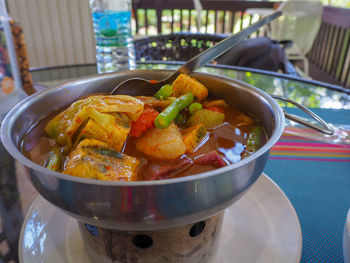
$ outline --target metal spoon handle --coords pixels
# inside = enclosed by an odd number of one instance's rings
[[[249,26],[243,30],[221,41],[212,47],[202,52],[196,56],[191,59],[177,70],[171,77],[175,78],[181,73],[188,74],[197,69],[203,66],[214,59],[221,55],[243,40],[259,28],[275,19],[276,18],[282,15],[282,11],[277,11],[269,15],[264,17],[264,18]]]

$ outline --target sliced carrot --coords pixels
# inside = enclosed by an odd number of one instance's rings
[[[140,137],[145,131],[154,126],[154,121],[156,117],[157,117],[159,113],[156,111],[150,108],[145,108],[141,115],[139,117],[135,122],[132,122],[130,133],[130,136],[133,137]]]

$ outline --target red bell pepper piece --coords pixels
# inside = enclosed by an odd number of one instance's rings
[[[145,131],[154,126],[154,121],[156,117],[157,117],[159,113],[157,111],[150,108],[145,108],[144,110],[139,117],[135,122],[132,122],[130,133],[130,136],[133,137],[140,137]]]

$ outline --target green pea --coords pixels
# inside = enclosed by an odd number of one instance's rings
[[[193,103],[189,106],[189,110],[190,114],[192,114],[197,111],[200,110],[202,110],[202,105],[200,103],[196,102],[194,103]]]

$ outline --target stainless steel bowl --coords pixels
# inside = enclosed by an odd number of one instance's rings
[[[169,75],[172,71],[162,70],[137,70],[110,74],[90,76],[66,83],[33,95],[24,100],[9,112],[2,124],[1,133],[1,139],[8,152],[28,169],[29,180],[44,198],[73,217],[83,222],[102,227],[134,231],[163,229],[197,222],[210,217],[229,206],[241,197],[257,179],[263,170],[268,157],[270,148],[277,142],[283,132],[285,120],[283,111],[273,98],[264,92],[240,81],[219,76],[201,73],[193,73],[192,75],[207,86],[211,96],[223,98],[228,103],[239,107],[256,116],[266,129],[269,138],[266,144],[251,156],[232,165],[208,172],[182,178],[154,181],[124,182],[108,182],[74,177],[49,170],[31,161],[22,154],[19,149],[25,133],[33,127],[37,122],[53,112],[88,94],[97,93],[109,93],[116,84],[128,78],[137,77],[152,79],[162,79]]]

